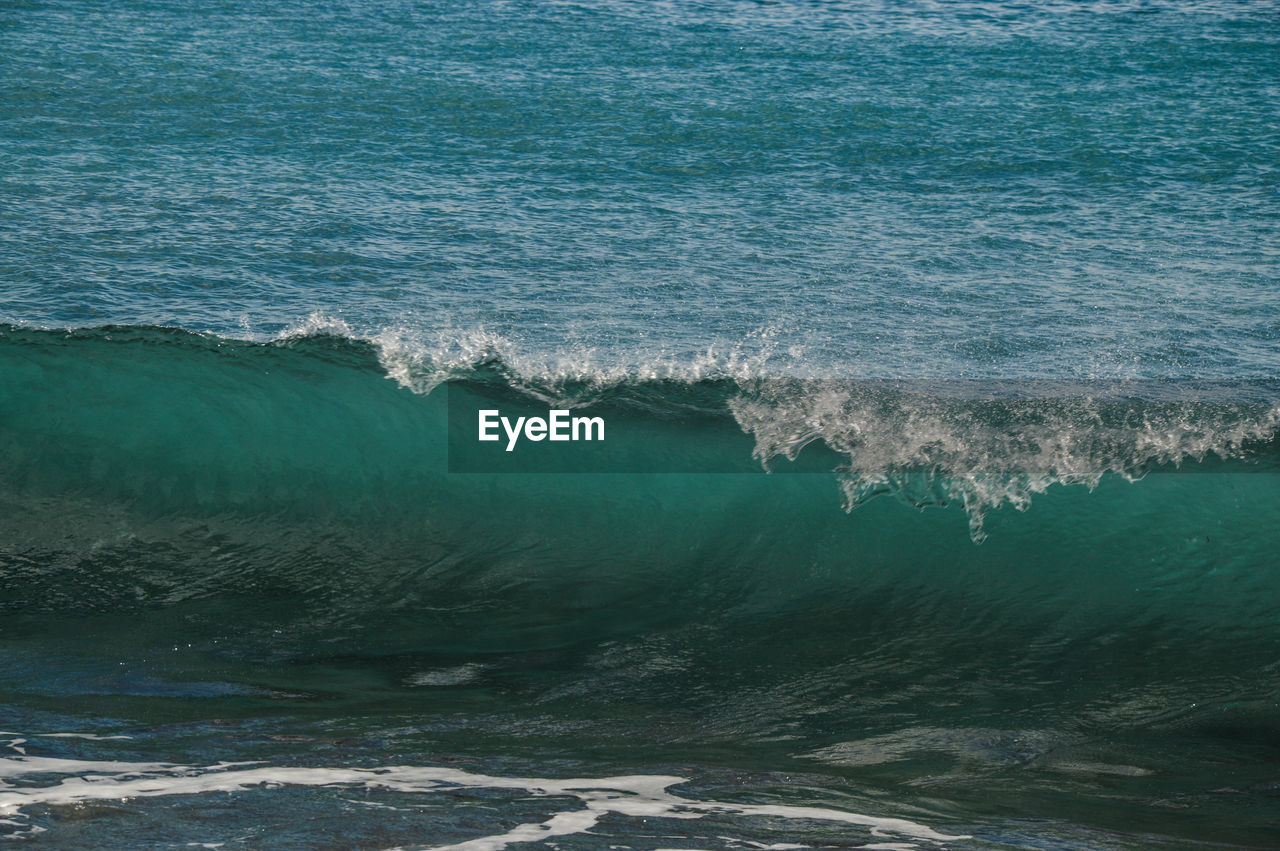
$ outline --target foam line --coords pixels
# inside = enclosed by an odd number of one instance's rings
[[[20,785],[6,782],[0,788],[0,814],[12,825],[26,807],[38,806],[66,806],[98,801],[235,792],[261,786],[358,787],[419,795],[457,788],[514,789],[534,796],[574,798],[583,808],[558,811],[545,822],[521,824],[507,831],[441,847],[461,851],[497,851],[513,844],[584,833],[608,813],[635,818],[698,819],[707,814],[734,814],[754,818],[832,821],[867,829],[872,837],[906,839],[936,845],[969,837],[945,834],[906,819],[873,816],[826,808],[695,800],[671,794],[670,787],[688,781],[677,776],[647,775],[562,779],[489,776],[456,769],[424,766],[394,766],[362,768],[292,767],[224,763],[202,767],[163,763],[96,761],[23,756],[0,759],[0,777],[15,778],[54,774],[70,775],[51,785]]]

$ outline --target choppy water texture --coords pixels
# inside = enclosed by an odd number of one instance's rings
[[[1273,3],[361,2],[7,2],[0,10],[0,732],[0,836],[49,847],[819,848],[1272,847],[1280,833],[1280,389],[1280,8]],[[605,412],[611,439],[554,476],[531,454],[496,468],[450,451],[479,402],[520,410],[558,405]]]
[[[554,358],[571,343],[628,366],[738,345],[746,331],[773,330],[779,358],[839,377],[872,374],[1155,374],[1275,370],[1279,329],[1275,292],[1280,220],[1280,31],[1274,2],[928,3],[704,2],[7,3],[0,15],[0,133],[4,160],[3,319],[60,325],[140,322],[230,333],[273,333],[320,308],[361,329],[481,328]]]

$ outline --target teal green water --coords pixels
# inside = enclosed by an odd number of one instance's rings
[[[1274,401],[1190,406],[1128,400],[1121,418],[1077,397],[1034,401],[1036,416],[1014,416],[1007,401],[966,402],[967,418],[939,420],[968,450],[877,471],[883,439],[848,445],[834,432],[814,458],[828,473],[797,472],[781,457],[767,476],[750,457],[761,405],[781,398],[728,384],[615,385],[607,432],[640,433],[655,466],[687,457],[742,455],[756,474],[450,472],[450,416],[475,421],[454,395],[481,394],[504,408],[532,403],[494,364],[423,395],[388,379],[374,346],[333,336],[254,344],[159,329],[121,327],[73,334],[8,328],[0,337],[3,712],[13,737],[0,803],[15,833],[58,846],[203,841],[322,847],[353,829],[361,847],[467,841],[592,808],[572,793],[536,792],[557,778],[667,775],[678,801],[710,801],[720,815],[682,822],[678,810],[610,815],[557,841],[571,846],[700,847],[789,840],[817,847],[888,837],[917,845],[1126,847],[1211,841],[1264,846],[1272,834],[1276,743],[1276,530],[1280,524]],[[1035,489],[1037,446],[1014,458],[1024,475],[991,465],[989,441],[1008,435],[1102,453]],[[1103,423],[1137,419],[1184,435],[1176,466],[1128,427],[1104,441]],[[926,423],[926,401],[897,394],[882,424],[858,408],[865,434]],[[870,828],[829,821],[832,813],[903,819],[915,827]],[[820,807],[820,814],[737,812],[744,805]],[[59,778],[88,772],[107,785],[82,790]],[[416,765],[407,779],[349,772]],[[229,792],[237,809],[211,811],[208,796]],[[43,737],[51,733],[91,733],[120,739]],[[207,768],[222,762],[253,761],[257,768]],[[987,489],[952,487],[976,476]],[[733,410],[757,423],[745,434]]]
[[[1280,833],[1280,532],[1280,276],[1280,9],[1273,2],[542,2],[13,0],[0,7],[0,836],[47,847],[400,848],[1271,847]],[[601,443],[479,443],[476,416],[488,406],[525,417],[561,408],[604,418]]]

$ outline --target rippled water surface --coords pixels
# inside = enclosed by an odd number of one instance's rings
[[[1046,848],[1273,847],[1280,832],[1280,391],[1280,7],[1273,2],[542,2],[7,0],[0,21],[0,837],[50,848]],[[587,455],[458,454],[482,405],[535,414],[557,406],[601,413],[608,437]]]
[[[0,146],[6,202],[0,221],[2,318],[40,324],[161,323],[238,335],[270,335],[318,310],[364,331],[491,333],[526,354],[634,365],[745,345],[769,349],[779,368],[832,375],[1156,375],[1264,373],[1277,367],[1280,164],[1280,8],[1269,2],[1108,3],[524,2],[176,3],[11,3],[0,14]]]

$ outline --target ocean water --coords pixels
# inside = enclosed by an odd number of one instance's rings
[[[8,0],[0,20],[0,838],[49,848],[1041,848],[1276,847],[1280,840],[1280,5],[1272,2],[689,2],[73,1]],[[554,409],[603,418],[604,441],[480,443],[475,415],[490,408],[528,417]]]

